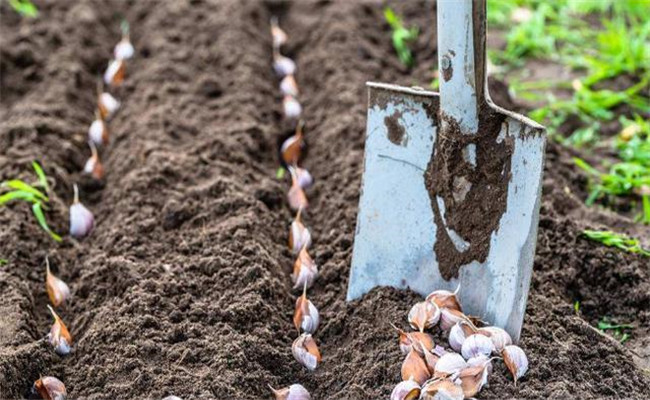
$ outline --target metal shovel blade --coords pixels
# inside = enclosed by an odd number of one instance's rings
[[[537,234],[545,144],[545,129],[529,119],[494,106],[486,92],[481,62],[474,70],[473,47],[439,39],[441,71],[447,67],[464,73],[448,74],[441,82],[441,93],[377,83],[367,83],[369,98],[363,179],[347,298],[352,301],[377,286],[391,286],[402,289],[409,288],[423,295],[438,289],[454,290],[460,285],[459,297],[465,313],[507,330],[516,342],[519,338],[531,275]],[[463,0],[470,10],[459,10],[460,1],[447,2],[455,8],[445,8],[445,0],[438,3],[439,17],[447,15],[447,23],[458,25],[445,11],[459,14],[472,13],[472,1]]]

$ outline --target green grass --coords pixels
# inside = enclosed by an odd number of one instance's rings
[[[30,18],[34,18],[38,16],[38,10],[36,6],[29,0],[9,0],[10,6],[18,13],[22,16],[28,17]]]
[[[53,231],[52,231],[47,223],[44,212],[47,208],[49,201],[48,193],[49,189],[46,176],[41,166],[35,160],[32,164],[32,166],[38,179],[36,183],[31,184],[19,179],[13,179],[5,181],[0,184],[0,190],[5,191],[0,196],[0,207],[8,203],[14,201],[22,201],[31,205],[32,212],[41,228],[50,235],[52,239],[58,242],[62,241],[61,237]]]
[[[392,31],[391,36],[393,46],[401,62],[409,68],[413,66],[414,61],[413,56],[409,47],[409,43],[415,41],[419,33],[418,27],[405,28],[401,18],[395,14],[391,8],[387,7],[384,10],[384,17],[390,26]]]
[[[589,239],[604,244],[605,246],[618,248],[625,251],[646,256],[650,256],[650,250],[642,248],[639,239],[631,238],[625,235],[616,233],[611,231],[606,231],[584,230],[583,235]]]
[[[604,332],[608,332],[617,340],[621,343],[625,342],[630,338],[630,334],[628,331],[635,329],[635,326],[628,324],[618,324],[612,323],[610,319],[604,316],[598,323],[598,329]]]

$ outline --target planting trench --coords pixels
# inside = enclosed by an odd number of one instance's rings
[[[387,288],[377,289],[358,302],[345,303],[362,165],[366,102],[364,82],[370,80],[425,86],[436,61],[433,4],[429,2],[394,3],[395,9],[424,30],[415,46],[417,68],[407,72],[394,56],[379,2],[259,2],[211,1],[121,2],[62,1],[41,5],[41,18],[22,22],[2,2],[1,46],[0,179],[27,175],[30,161],[38,158],[55,181],[56,204],[48,216],[56,231],[65,233],[73,182],[79,182],[86,205],[95,213],[97,228],[88,239],[56,245],[35,224],[27,206],[16,204],[0,211],[0,257],[10,261],[0,269],[0,397],[25,397],[40,373],[59,377],[73,398],[159,398],[172,394],[185,398],[270,398],[267,382],[277,387],[300,382],[318,399],[385,399],[400,378],[401,356],[391,322],[405,326],[406,312],[420,296]],[[650,381],[643,369],[650,357],[646,331],[650,317],[650,279],[647,259],[607,249],[577,237],[584,227],[606,227],[644,236],[650,232],[616,215],[583,206],[586,179],[572,166],[570,151],[549,143],[537,253],[521,344],[532,363],[528,375],[515,387],[500,363],[479,398],[616,397],[643,398]],[[291,215],[284,198],[288,183],[275,179],[277,142],[289,132],[281,120],[281,100],[271,66],[269,17],[276,13],[290,38],[283,52],[297,61],[309,152],[304,164],[316,178],[305,220],[314,237],[313,256],[322,273],[309,295],[323,317],[317,336],[324,363],[311,374],[294,361],[290,349],[296,333],[291,320],[295,298],[289,277],[294,259],[285,246]],[[136,56],[128,67],[125,86],[118,94],[124,105],[110,124],[113,139],[104,159],[106,181],[96,185],[79,174],[88,155],[85,133],[93,115],[96,76],[103,70],[118,35],[121,16],[130,21]],[[55,272],[71,286],[74,299],[61,313],[75,339],[72,355],[60,359],[42,339],[50,326],[44,283],[44,256],[49,255]],[[638,325],[631,343],[623,345],[591,328],[603,314]],[[493,97],[499,105],[511,107],[503,84],[492,82]],[[581,300],[581,316],[573,312],[573,300]]]

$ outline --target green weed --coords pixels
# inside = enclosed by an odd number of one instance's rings
[[[384,16],[392,30],[391,36],[393,45],[400,60],[406,67],[413,67],[414,60],[410,49],[408,43],[416,40],[419,33],[418,27],[405,28],[403,23],[400,17],[396,15],[391,8],[388,7],[384,9]]]
[[[629,252],[646,256],[650,256],[650,251],[642,248],[639,240],[637,239],[631,238],[625,235],[616,233],[611,231],[604,231],[586,230],[582,232],[586,238],[603,244],[609,247],[615,247]]]
[[[635,329],[634,325],[628,324],[615,324],[611,322],[609,318],[603,317],[598,323],[598,329],[604,332],[610,332],[613,337],[621,343],[625,342],[630,338],[630,334],[628,331]]]

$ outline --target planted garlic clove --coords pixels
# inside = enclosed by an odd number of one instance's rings
[[[294,284],[293,288],[297,289],[305,287],[310,288],[318,275],[318,268],[308,253],[306,248],[302,248],[294,265],[292,280]]]
[[[474,334],[467,337],[464,341],[461,348],[461,353],[464,358],[468,359],[482,355],[488,356],[495,351],[495,347],[491,340],[487,336],[480,334]]]
[[[94,224],[94,219],[93,215],[84,205],[79,202],[79,197],[77,185],[73,185],[74,191],[74,199],[73,203],[70,207],[70,235],[76,238],[81,238],[87,236],[92,231]]]
[[[92,141],[90,141],[89,144],[91,151],[91,157],[87,161],[84,167],[84,173],[89,174],[96,180],[102,180],[104,173],[104,169],[99,157],[96,147]]]
[[[282,144],[280,150],[283,162],[290,166],[295,166],[300,160],[305,145],[303,137],[303,131],[304,123],[301,119],[297,125],[295,134],[285,140]]]
[[[106,145],[109,141],[109,133],[108,128],[105,122],[98,111],[95,120],[91,124],[88,131],[88,135],[89,141],[98,146]]]
[[[420,385],[416,382],[412,380],[406,380],[399,383],[393,390],[391,394],[390,400],[415,400],[419,398],[421,390]]]
[[[457,295],[460,289],[460,283],[456,290],[453,292],[445,290],[437,290],[431,293],[426,297],[426,301],[434,302],[439,308],[443,308],[452,309],[457,311],[462,312],[462,308],[458,299]]]
[[[289,120],[294,120],[298,119],[301,115],[302,111],[302,107],[299,101],[294,97],[289,95],[285,95],[283,99],[283,110],[285,118]]]
[[[300,208],[295,218],[290,227],[289,240],[288,244],[289,248],[294,254],[298,254],[303,247],[308,248],[311,244],[311,235],[309,229],[304,226],[301,219],[301,214],[302,210]]]
[[[442,313],[436,304],[430,302],[424,301],[415,304],[409,312],[408,317],[409,324],[415,329],[419,330],[421,332],[437,324]]]
[[[308,201],[303,189],[299,184],[298,177],[294,168],[293,167],[289,167],[290,172],[292,180],[292,184],[287,194],[287,200],[291,209],[296,210],[301,210],[307,208],[308,204]]]
[[[107,119],[113,116],[115,112],[120,108],[120,102],[116,99],[109,93],[104,92],[99,95],[98,102],[98,108],[100,112],[102,119]]]
[[[130,41],[130,28],[128,22],[124,19],[121,24],[122,38],[120,42],[115,46],[114,53],[115,58],[119,60],[124,60],[132,58],[134,54],[134,48]]]
[[[111,86],[119,86],[123,83],[124,79],[126,66],[124,61],[121,59],[115,59],[110,61],[106,70],[103,77],[105,83]]]
[[[302,189],[306,189],[312,186],[313,182],[313,178],[312,176],[307,169],[296,167],[296,178],[298,182],[298,184]]]
[[[464,398],[462,387],[447,379],[440,380],[433,380],[429,382],[423,387],[420,399],[423,400],[463,400]]]
[[[38,379],[34,384],[34,389],[40,396],[44,400],[66,400],[67,392],[64,384],[58,379],[54,377],[46,376]]]
[[[438,360],[435,367],[434,376],[439,377],[445,378],[445,377],[459,373],[462,370],[467,367],[467,364],[463,357],[459,354],[451,352],[449,352],[442,355]]]
[[[276,400],[310,400],[311,398],[309,393],[306,388],[299,384],[293,384],[291,386],[277,390],[269,385],[269,389],[270,388],[274,394]]]
[[[443,331],[448,331],[456,324],[461,321],[467,322],[473,325],[470,320],[467,316],[461,312],[457,310],[448,308],[442,308],[441,311],[440,322],[441,322],[440,326]]]
[[[296,70],[296,66],[295,62],[291,59],[287,57],[283,56],[276,52],[274,55],[273,67],[276,73],[280,77],[284,77],[288,75],[295,75]]]
[[[503,351],[501,352],[504,362],[511,373],[513,377],[516,386],[516,384],[518,379],[524,376],[528,369],[528,361],[527,357],[524,352],[520,347],[513,345],[509,345],[504,347]]]
[[[296,360],[299,362],[309,370],[313,372],[321,361],[321,355],[316,343],[311,334],[303,333],[293,342],[292,348],[292,352]]]
[[[50,305],[47,306],[54,319],[54,322],[47,337],[48,341],[53,347],[55,352],[59,355],[63,356],[68,354],[71,350],[72,338],[67,328],[61,319],[54,311]]]
[[[496,327],[484,327],[477,330],[482,335],[488,336],[494,345],[496,353],[500,353],[505,347],[512,344],[512,338],[504,329]]]
[[[280,90],[283,95],[296,97],[299,95],[299,91],[297,83],[293,75],[287,75],[281,80],[280,85]]]
[[[412,348],[402,363],[401,371],[402,379],[405,380],[414,380],[420,385],[424,384],[431,376],[428,368],[423,358]]]
[[[486,365],[465,368],[460,373],[458,377],[461,381],[461,385],[465,398],[472,398],[488,383],[488,372],[487,363]]]
[[[307,333],[312,334],[318,329],[320,319],[318,310],[311,301],[307,299],[306,294],[306,284],[305,284],[302,295],[298,298],[296,302],[293,321],[298,331],[302,330]]]
[[[49,260],[46,256],[46,288],[50,301],[54,307],[58,307],[66,301],[70,296],[70,290],[67,284],[63,281],[55,276],[51,273],[50,268]]]
[[[276,16],[272,16],[270,22],[271,29],[271,33],[273,40],[273,45],[274,49],[278,49],[281,45],[285,44],[288,39],[287,35],[279,26],[278,18]]]

